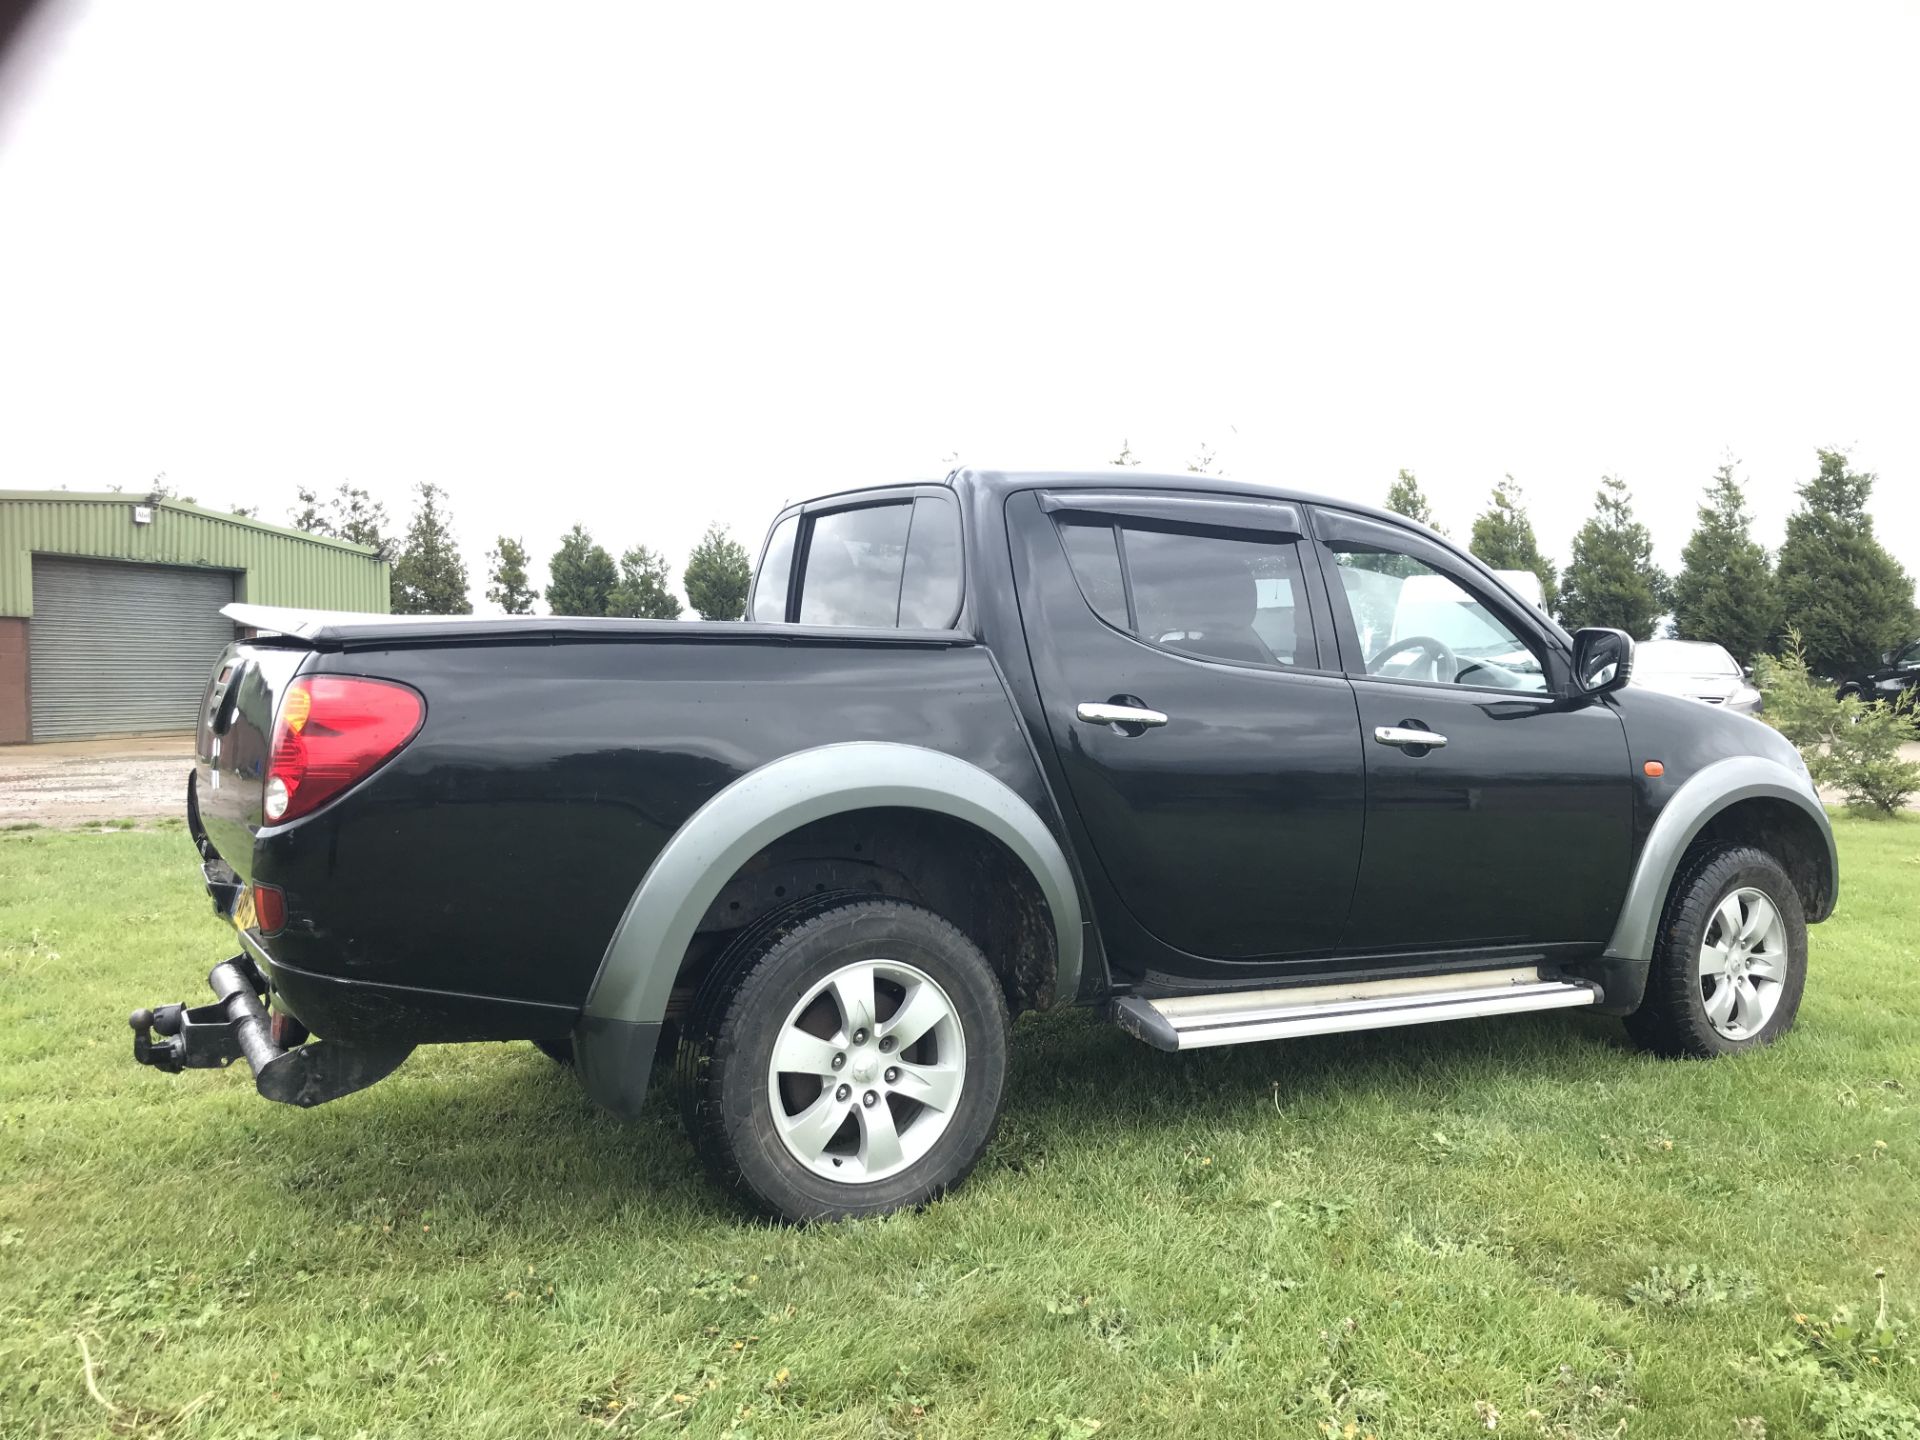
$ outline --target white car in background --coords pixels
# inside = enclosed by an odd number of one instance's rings
[[[1725,648],[1715,643],[1672,640],[1651,640],[1636,644],[1630,683],[1698,700],[1751,716],[1760,712],[1762,693],[1752,685],[1747,673]]]
[[[1535,572],[1527,570],[1496,569],[1492,572],[1511,590],[1539,611],[1545,614],[1544,595],[1541,581]]]

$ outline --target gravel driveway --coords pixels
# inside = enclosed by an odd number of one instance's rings
[[[192,764],[193,744],[191,735],[165,737],[0,747],[0,826],[28,821],[55,827],[76,825],[90,820],[143,819],[184,816],[186,782]]]

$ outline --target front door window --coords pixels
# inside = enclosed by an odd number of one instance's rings
[[[1536,645],[1522,638],[1474,592],[1415,556],[1360,542],[1336,539],[1329,545],[1358,636],[1361,665],[1353,668],[1372,676],[1532,692],[1548,689],[1546,670]]]

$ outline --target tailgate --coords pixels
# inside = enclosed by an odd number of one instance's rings
[[[228,647],[214,667],[203,700],[197,731],[192,801],[207,843],[243,881],[251,881],[253,839],[263,823],[263,792],[277,700],[311,653],[304,645],[243,640]]]

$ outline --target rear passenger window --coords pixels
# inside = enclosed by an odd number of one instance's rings
[[[947,497],[923,496],[916,499],[821,513],[812,519],[801,583],[799,623],[812,625],[890,628],[947,628],[956,621],[962,594],[962,553],[957,505]]]
[[[1118,527],[1111,524],[1063,523],[1060,527],[1061,537],[1080,588],[1092,609],[1112,626],[1124,631],[1133,631],[1132,619],[1128,612],[1118,548]]]
[[[1092,609],[1109,624],[1165,648],[1205,658],[1246,664],[1318,667],[1318,658],[1303,593],[1298,548],[1293,541],[1248,534],[1230,536],[1124,522],[1116,524],[1063,519],[1059,530],[1078,584]]]

